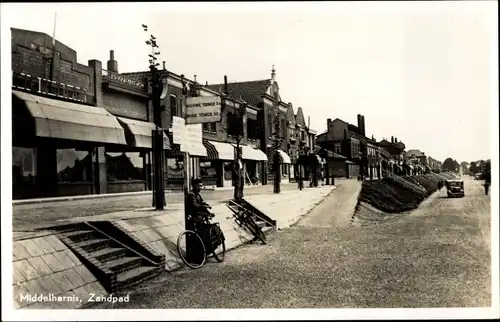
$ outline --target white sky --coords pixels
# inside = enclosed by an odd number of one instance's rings
[[[490,125],[491,95],[498,95],[497,87],[492,87],[490,79],[498,76],[498,67],[490,62],[498,60],[498,52],[492,56],[493,40],[498,37],[497,2],[435,2],[255,3],[208,3],[92,4],[2,4],[2,25],[43,32],[53,35],[54,13],[57,9],[56,38],[78,52],[78,62],[85,64],[92,58],[107,63],[110,48],[114,50],[120,72],[147,70],[149,49],[144,42],[148,37],[140,26],[144,23],[157,38],[161,53],[160,58],[167,62],[167,69],[191,78],[196,74],[199,82],[222,83],[225,73],[231,82],[270,78],[271,65],[275,64],[282,100],[292,102],[295,110],[302,106],[306,119],[311,116],[311,127],[322,133],[326,128],[326,118],[338,118],[356,124],[357,113],[365,115],[367,136],[375,135],[376,140],[395,136],[406,144],[408,149],[420,149],[428,155],[443,160],[450,155],[459,162],[490,158],[490,133],[498,133],[498,128],[492,129]]]

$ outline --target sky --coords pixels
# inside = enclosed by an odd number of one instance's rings
[[[406,144],[407,149],[419,149],[427,155],[442,161],[449,156],[460,162],[491,158],[490,144],[492,133],[498,134],[498,123],[490,122],[493,95],[498,95],[498,87],[492,85],[492,78],[498,83],[498,52],[491,52],[499,44],[491,42],[498,37],[497,1],[432,2],[230,3],[151,3],[142,5],[129,3],[2,4],[2,25],[54,34],[54,14],[57,10],[56,39],[77,51],[77,60],[84,65],[91,59],[102,60],[104,67],[109,57],[109,50],[114,50],[119,72],[147,70],[149,49],[145,43],[151,33],[155,36],[160,47],[160,61],[166,61],[167,70],[192,78],[195,74],[199,83],[222,83],[226,74],[229,81],[246,81],[270,78],[273,64],[282,99],[297,108],[302,107],[306,120],[310,117],[310,127],[321,133],[325,131],[327,118],[339,118],[353,124],[357,123],[357,114],[365,115],[366,133],[378,140],[394,136]],[[142,24],[149,25],[149,33],[143,32]]]

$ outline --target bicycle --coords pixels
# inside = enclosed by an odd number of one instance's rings
[[[180,257],[187,266],[193,269],[201,268],[206,262],[207,258],[211,253],[218,263],[224,261],[226,247],[225,244],[225,238],[218,222],[216,223],[211,223],[210,221],[215,215],[209,213],[202,215],[203,219],[200,223],[193,222],[193,230],[186,230],[180,233],[177,240],[177,249]],[[189,216],[187,220],[193,220]]]
[[[233,212],[233,217],[227,217],[227,219],[234,218],[238,226],[246,228],[254,237],[254,241],[259,239],[263,244],[267,244],[266,237],[261,228],[256,222],[254,218],[256,217],[265,221],[265,220],[261,218],[256,214],[247,209],[234,201],[230,201],[234,205],[228,204],[225,205]],[[237,206],[236,210],[233,206]]]

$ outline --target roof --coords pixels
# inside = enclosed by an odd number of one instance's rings
[[[407,153],[409,155],[413,155],[417,157],[425,156],[425,154],[419,150],[417,149],[410,149],[412,150],[408,150]]]
[[[241,96],[242,99],[250,105],[257,106],[261,101],[261,97],[266,94],[267,90],[270,85],[270,80],[266,79],[265,80],[261,80],[242,82],[238,82],[228,83],[228,93],[224,93],[231,97],[238,98]],[[204,86],[210,89],[217,92],[224,91],[224,84],[216,84],[212,85]]]

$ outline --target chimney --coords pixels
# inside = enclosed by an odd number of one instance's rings
[[[391,143],[394,143],[394,136],[391,136]]]
[[[228,88],[227,77],[225,74],[224,79],[224,92],[227,96],[228,94]]]
[[[398,142],[397,137],[394,139],[395,143],[397,143]]]
[[[362,116],[359,114],[357,114],[357,120],[358,134],[363,135],[362,130],[363,132],[362,125]]]
[[[332,121],[331,118],[328,118],[327,121],[327,131],[329,129],[331,121]]]
[[[276,71],[274,67],[274,65],[272,65],[272,67],[271,80],[274,82],[275,81]]]
[[[163,63],[163,70],[166,70],[166,62],[165,61],[161,62]]]
[[[208,84],[209,86],[208,81],[206,81],[206,85],[204,86],[208,86]]]
[[[118,66],[117,62],[114,58],[114,50],[110,50],[110,58],[107,63],[107,70],[113,72],[118,73]]]
[[[361,117],[362,131],[362,135],[365,136],[366,136],[365,120],[365,118],[363,114]]]
[[[194,75],[194,83],[198,82],[197,81],[197,75]]]

